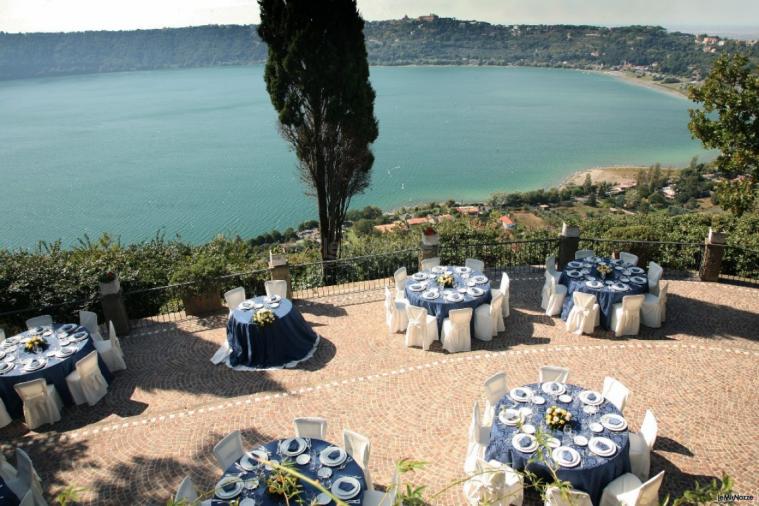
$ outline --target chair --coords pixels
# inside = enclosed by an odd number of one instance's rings
[[[482,304],[475,309],[474,314],[474,322],[475,338],[484,341],[489,341],[499,333],[505,330],[505,326],[502,311],[503,300],[504,298],[500,291],[496,291],[489,304]]]
[[[17,476],[17,472],[15,468],[7,461],[3,453],[0,451],[0,477],[3,481],[8,482],[16,478]]]
[[[483,424],[488,425],[492,424],[495,417],[495,408],[500,399],[508,393],[507,376],[505,372],[500,372],[493,375],[485,381],[484,388],[486,400],[483,418]]]
[[[620,260],[621,260],[627,264],[634,266],[637,266],[639,259],[640,258],[636,255],[628,252],[620,252],[619,255]]]
[[[555,256],[546,257],[545,267],[545,271],[550,273],[554,277],[556,278],[557,282],[560,280],[561,272],[557,270],[556,260]]]
[[[649,263],[647,275],[648,278],[649,292],[655,295],[659,295],[659,282],[663,275],[663,268],[658,264],[653,261]]]
[[[320,439],[325,439],[327,422],[324,418],[318,417],[303,417],[299,418],[295,418],[294,423],[295,433],[297,437]]]
[[[650,454],[653,449],[656,440],[658,429],[657,420],[651,411],[647,409],[639,433],[630,433],[629,437],[630,445],[629,453],[631,464],[631,472],[642,481],[649,479],[650,465]]]
[[[587,257],[594,256],[594,250],[582,249],[581,250],[577,250],[575,254],[575,260],[579,260]]]
[[[0,398],[0,428],[4,427],[8,425],[12,422],[12,419],[8,413],[4,403]]]
[[[508,465],[495,460],[487,461],[480,459],[477,463],[476,473],[464,483],[463,489],[468,504],[474,506],[484,505],[493,506],[507,506],[512,505],[519,506],[523,503],[524,495],[524,488],[523,477]]]
[[[93,406],[108,393],[108,385],[101,373],[98,362],[98,356],[96,351],[93,351],[75,363],[75,370],[66,377],[66,382],[75,404],[80,405],[87,403],[91,406]]]
[[[668,288],[668,282],[662,281],[659,287],[659,292],[658,296],[651,293],[645,294],[643,302],[641,306],[641,321],[642,325],[652,328],[659,328],[666,319],[666,308]]]
[[[444,319],[442,330],[441,343],[443,348],[451,353],[462,352],[471,350],[471,338],[470,325],[473,313],[472,308],[463,308],[449,311],[449,317]]]
[[[638,335],[640,328],[640,319],[641,307],[645,299],[645,294],[624,296],[621,303],[614,304],[612,307],[611,329],[617,336]]]
[[[35,506],[35,502],[34,493],[32,490],[29,490],[23,497],[19,503],[19,506]]]
[[[394,278],[396,297],[398,299],[405,299],[405,289],[404,285],[406,280],[408,276],[406,267],[401,267],[396,270],[393,276]]]
[[[26,503],[35,506],[47,505],[42,493],[42,488],[39,477],[28,454],[20,448],[16,448],[16,477],[5,483],[17,497],[22,497],[24,501],[32,501]],[[29,495],[32,499],[26,499]]]
[[[127,369],[124,359],[124,355],[112,321],[109,321],[109,340],[105,340],[101,342],[94,341],[94,344],[96,349],[108,368],[110,372],[114,372]]]
[[[239,430],[232,432],[226,436],[218,443],[213,447],[213,453],[220,468],[225,472],[232,465],[236,462],[243,456],[244,452],[243,444],[241,434]]]
[[[500,292],[503,296],[502,311],[502,315],[504,318],[510,316],[510,279],[507,273],[503,271],[500,285],[498,289],[491,289],[491,297],[495,295],[495,293]]]
[[[48,423],[52,424],[61,420],[60,410],[64,406],[56,390],[54,385],[47,385],[44,378],[39,378],[31,381],[14,384],[14,388],[23,402],[23,410],[26,425],[32,430],[40,426]]]
[[[421,264],[421,269],[419,269],[423,271],[425,270],[429,270],[440,265],[440,258],[438,257],[431,257],[433,258],[422,259]]]
[[[369,462],[371,447],[370,440],[365,436],[347,429],[343,429],[343,435],[344,449],[360,466],[364,472],[364,476],[367,486],[367,490],[373,490],[373,486],[368,466]]]
[[[287,281],[281,280],[269,280],[265,282],[265,287],[266,295],[269,297],[276,295],[284,299],[287,298],[288,287]]]
[[[567,292],[567,288],[565,285],[559,284],[556,279],[550,273],[546,272],[545,274],[546,282],[543,289],[541,308],[545,309],[545,314],[549,316],[553,316],[561,313],[562,308]]]
[[[539,383],[552,382],[565,383],[568,381],[569,369],[563,367],[547,365],[549,366],[542,366],[539,371]]]
[[[211,506],[213,501],[211,499],[205,500],[201,502],[197,502],[198,494],[190,476],[188,475],[181,482],[174,499],[177,502],[186,501],[181,504],[186,504],[189,506]]]
[[[419,346],[426,351],[434,341],[438,339],[438,330],[436,317],[428,314],[425,308],[409,305],[405,308],[408,324],[405,336],[405,347]]]
[[[630,390],[623,384],[614,378],[610,377],[605,377],[604,379],[602,395],[617,408],[622,413],[630,394]]]
[[[0,343],[2,343],[6,338],[5,332],[4,329],[0,328]]]
[[[235,309],[239,306],[239,304],[246,300],[246,293],[244,287],[236,287],[224,293],[224,298],[230,314],[231,315]]]
[[[385,301],[386,323],[387,324],[389,333],[394,333],[406,330],[408,323],[406,309],[406,299],[400,300],[396,300],[393,292],[386,286],[385,289]]]
[[[98,317],[96,313],[88,311],[80,310],[79,313],[79,317],[80,325],[86,328],[90,335],[93,339],[93,341],[103,341],[102,334],[101,336],[98,321]]]
[[[31,329],[35,327],[52,326],[53,322],[52,316],[48,315],[40,315],[26,320],[27,329]]]
[[[373,490],[368,490],[364,493],[362,501],[362,506],[392,506],[396,504],[396,499],[400,485],[400,477],[399,472],[396,467],[391,485],[386,492],[384,492]]]
[[[663,480],[664,471],[662,471],[652,478],[645,482],[641,482],[636,476],[630,473],[626,473],[610,482],[603,490],[600,506],[659,506],[658,493]]]
[[[468,431],[467,449],[466,458],[464,464],[464,472],[470,476],[477,472],[477,462],[484,457],[484,454],[490,438],[491,426],[482,424],[478,401],[473,402],[473,409],[471,422]]]
[[[572,489],[563,491],[557,487],[548,487],[545,493],[545,506],[593,506],[590,496],[584,492]]]
[[[589,334],[593,333],[596,322],[599,318],[600,309],[595,295],[576,291],[572,295],[573,301],[573,306],[568,316],[566,323],[566,328],[568,332],[572,332],[579,335],[584,333]]]
[[[465,261],[465,266],[468,267],[474,271],[484,272],[485,266],[484,261],[478,259],[467,258]]]

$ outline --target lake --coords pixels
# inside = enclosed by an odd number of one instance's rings
[[[315,201],[304,195],[294,155],[277,133],[276,116],[264,87],[262,66],[251,66],[116,73],[0,82],[0,175],[2,179],[0,247],[29,247],[41,240],[61,239],[68,246],[86,233],[93,237],[105,231],[127,243],[152,238],[159,230],[195,243],[205,241],[220,233],[249,237],[276,228],[284,230],[316,215]],[[375,111],[380,127],[371,189],[354,200],[354,207],[371,204],[386,208],[423,201],[484,199],[493,191],[521,191],[556,185],[570,173],[586,167],[628,164],[683,165],[704,151],[687,131],[689,101],[600,74],[555,69],[482,67],[372,67],[370,76],[377,93]]]

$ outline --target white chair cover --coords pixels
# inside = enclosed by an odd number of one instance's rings
[[[621,303],[615,304],[612,307],[611,330],[613,330],[616,336],[638,335],[640,328],[640,319],[641,307],[645,298],[644,294],[624,296]]]
[[[15,384],[14,388],[23,402],[23,410],[26,425],[32,430],[44,424],[58,422],[61,418],[60,410],[62,409],[63,404],[56,390],[54,385],[47,385],[44,378],[39,378],[31,381]]]
[[[94,341],[103,341],[102,335],[100,333],[97,314],[93,312],[83,310],[79,312],[80,325],[84,326],[90,334]]]
[[[2,343],[6,338],[5,332],[4,329],[0,328],[0,343]]]
[[[630,390],[623,384],[614,378],[606,376],[604,379],[602,395],[623,413],[625,406],[630,394]]]
[[[17,472],[15,468],[7,461],[3,453],[0,451],[0,477],[3,481],[8,482],[16,478],[17,476]]]
[[[510,279],[507,273],[503,272],[499,288],[496,290],[491,290],[491,295],[496,291],[500,292],[503,296],[502,311],[502,316],[507,318],[510,314]],[[499,331],[505,330],[505,326],[502,330],[499,327]]]
[[[600,506],[659,506],[658,493],[663,479],[664,471],[661,472],[644,483],[631,473],[626,473],[612,481],[604,488],[600,504]]]
[[[438,339],[437,319],[433,316],[428,314],[425,308],[409,305],[405,307],[408,323],[405,336],[405,347],[418,346],[426,351],[434,341]]]
[[[465,261],[465,266],[470,268],[475,271],[484,272],[485,266],[484,261],[478,259],[468,258]]]
[[[27,329],[31,329],[38,326],[49,326],[53,325],[53,320],[52,316],[48,315],[40,315],[26,320]]]
[[[468,475],[474,474],[477,470],[477,462],[484,457],[484,453],[488,443],[491,430],[491,426],[482,425],[478,401],[474,401],[473,406],[472,418],[468,431],[467,453],[464,464],[464,472]]]
[[[344,449],[361,467],[363,471],[368,490],[373,490],[373,484],[370,476],[369,465],[369,461],[371,449],[371,444],[369,439],[365,436],[347,429],[343,429],[343,435]]]
[[[654,446],[658,430],[657,422],[655,417],[651,411],[647,410],[639,432],[629,434],[630,446],[629,453],[631,464],[631,472],[637,476],[642,481],[648,480],[650,470],[650,454]]]
[[[124,356],[120,346],[120,342],[117,335],[112,321],[109,321],[109,340],[100,342],[94,342],[95,347],[96,349],[108,368],[110,372],[114,372],[127,369],[124,359]]]
[[[422,271],[431,269],[440,265],[440,258],[438,257],[432,257],[434,258],[429,258],[421,260],[421,266],[420,270],[422,270]]]
[[[93,351],[75,363],[76,369],[66,377],[67,385],[75,403],[79,405],[87,403],[91,406],[95,405],[101,399],[107,394],[108,385],[99,368],[97,351]]]
[[[390,488],[386,492],[382,492],[373,490],[367,490],[364,494],[362,501],[362,506],[392,506],[396,504],[396,499],[400,485],[400,476],[396,467]]]
[[[327,422],[324,418],[318,417],[302,417],[294,419],[294,426],[296,437],[321,439],[325,439]]]
[[[244,287],[236,287],[224,293],[224,298],[230,314],[236,309],[239,304],[246,300],[246,293]]]
[[[243,443],[240,431],[238,430],[229,434],[213,447],[213,453],[220,468],[224,471],[242,457],[244,453]]]
[[[35,500],[34,493],[32,490],[28,490],[19,503],[19,506],[35,506]]]
[[[550,273],[546,272],[545,275],[546,281],[546,285],[544,285],[543,302],[542,306],[546,311],[546,315],[553,316],[561,313],[562,308],[567,292],[567,287],[558,283],[556,279]]]
[[[441,343],[443,348],[451,353],[462,352],[471,350],[471,339],[470,324],[473,313],[472,308],[463,308],[449,311],[449,317],[444,319],[442,330]]]
[[[539,383],[550,382],[566,383],[568,381],[569,369],[562,367],[549,365],[547,366],[542,366],[539,371]]]
[[[555,256],[546,257],[545,268],[545,272],[549,273],[559,281],[561,274],[561,272],[557,270],[557,265]]]
[[[649,263],[647,275],[648,279],[649,288],[649,292],[655,295],[659,295],[659,282],[663,275],[663,268],[658,264],[653,261]]]
[[[484,388],[486,401],[483,419],[483,425],[492,425],[495,415],[495,407],[500,399],[508,393],[507,375],[503,372],[500,372],[493,375],[484,382]]]
[[[474,312],[475,324],[475,338],[484,341],[489,341],[496,336],[499,331],[505,330],[505,326],[502,311],[502,306],[504,297],[500,291],[495,291],[492,295],[491,303],[478,306]]]
[[[645,295],[641,308],[641,321],[642,325],[652,328],[660,328],[666,317],[666,307],[668,288],[668,281],[661,281],[659,287],[659,296],[649,293]]]
[[[198,495],[194,487],[191,477],[188,475],[183,479],[178,488],[174,500],[178,502],[184,500],[191,503],[197,499]]]
[[[265,282],[265,287],[266,295],[270,297],[274,295],[277,295],[284,299],[287,298],[288,285],[287,281],[281,280],[269,280]]]
[[[486,504],[490,506],[505,506],[514,505],[518,506],[522,504],[524,492],[522,476],[507,465],[494,460],[487,462],[479,458],[475,475],[464,483],[464,492],[468,505],[477,506]]]
[[[594,256],[594,252],[593,250],[585,249],[581,249],[576,251],[575,255],[575,259],[577,260],[592,256]]]
[[[0,401],[0,428],[4,427],[10,424],[12,420],[1,398]]]
[[[573,306],[568,316],[566,324],[566,328],[568,332],[572,332],[579,335],[584,333],[589,334],[593,333],[595,325],[600,309],[595,295],[591,293],[586,293],[575,291],[573,294]]]
[[[17,497],[21,497],[27,501],[31,500],[30,504],[37,506],[48,506],[43,496],[41,483],[38,475],[28,454],[20,448],[16,448],[16,477],[5,484],[12,490]],[[28,495],[32,499],[27,499]]]
[[[395,294],[396,298],[401,299],[405,298],[405,282],[408,276],[406,267],[401,267],[396,270],[394,274]]]
[[[400,332],[406,330],[408,323],[406,312],[407,299],[396,300],[394,293],[386,286],[385,289],[385,302],[386,322],[389,332],[392,333]]]
[[[621,260],[626,263],[635,266],[637,266],[639,259],[637,255],[627,252],[620,252],[619,254],[620,260]]]
[[[545,506],[593,506],[590,496],[584,492],[572,489],[563,491],[557,487],[548,487],[545,494]]]

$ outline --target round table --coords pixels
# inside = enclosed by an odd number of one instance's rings
[[[329,490],[335,480],[343,476],[350,476],[356,478],[361,486],[361,491],[347,503],[352,504],[361,504],[364,493],[367,487],[363,471],[359,464],[349,455],[343,464],[332,468],[332,475],[328,478],[318,478],[318,474],[320,468],[324,467],[319,460],[319,455],[322,450],[335,445],[319,439],[304,438],[310,446],[304,451],[310,455],[310,460],[308,464],[300,465],[295,462],[294,457],[282,457],[279,451],[280,443],[285,440],[276,440],[254,449],[268,452],[269,460],[288,461],[294,465],[295,470],[313,480],[321,483],[323,487]],[[263,466],[259,466],[253,471],[247,471],[238,466],[239,461],[227,469],[224,476],[238,476],[245,480],[258,477],[259,485],[254,489],[244,489],[238,499],[253,498],[257,506],[276,505],[285,505],[284,498],[268,493],[266,486],[266,479],[272,473]],[[301,482],[302,486],[301,496],[307,504],[320,493],[318,489],[307,483]],[[211,506],[227,505],[228,501],[222,501],[215,496]],[[335,505],[334,500],[328,504]]]
[[[558,438],[564,445],[573,447],[579,452],[582,460],[576,467],[568,468],[559,467],[557,474],[559,479],[570,482],[574,488],[588,493],[594,504],[598,504],[604,487],[613,480],[623,474],[630,471],[629,446],[629,430],[611,431],[605,428],[599,433],[594,433],[588,428],[588,424],[599,420],[602,415],[611,413],[621,415],[618,409],[606,400],[598,406],[596,414],[586,414],[583,410],[583,404],[576,395],[585,389],[574,385],[566,384],[566,393],[572,397],[572,402],[564,403],[543,392],[540,384],[524,385],[544,398],[546,402],[541,405],[530,402],[515,402],[508,393],[497,404],[489,443],[485,455],[485,460],[493,459],[505,463],[518,470],[523,470],[534,454],[520,452],[512,446],[512,437],[520,430],[516,427],[503,424],[497,416],[502,408],[516,408],[525,407],[533,410],[528,422],[551,436]],[[544,423],[545,411],[552,406],[562,407],[572,413],[571,427],[576,434],[581,434],[589,440],[594,436],[602,436],[611,439],[617,446],[616,454],[606,458],[595,455],[585,447],[578,446],[573,442],[567,441],[562,431],[549,429]],[[550,475],[544,463],[534,461],[529,463],[529,470],[548,480]],[[550,458],[549,453],[544,449],[544,457],[547,462]]]
[[[67,346],[75,346],[78,350],[65,358],[56,357],[54,353],[62,347],[59,341],[60,329],[65,324],[55,324],[52,329],[48,326],[43,327],[45,331],[52,330],[52,334],[44,336],[49,345],[46,351],[35,353],[29,353],[24,351],[22,343],[10,344],[32,336],[29,331],[10,337],[0,344],[0,351],[5,352],[6,356],[3,360],[8,361],[10,357],[14,357],[16,366],[9,371],[0,375],[0,396],[5,404],[7,410],[12,418],[21,418],[23,414],[23,405],[22,401],[14,389],[14,385],[40,378],[44,378],[48,384],[54,385],[65,405],[75,405],[65,378],[74,371],[76,362],[95,350],[92,339],[86,329],[77,325],[70,333],[87,332],[87,338],[80,341],[73,341]],[[26,371],[22,366],[22,362],[32,358],[47,358],[47,363],[45,367],[34,371]],[[101,372],[106,381],[110,383],[112,376],[105,363],[98,354],[98,360]]]
[[[466,268],[458,266],[449,267],[441,266],[429,270],[421,271],[429,278],[420,281],[411,276],[405,281],[405,294],[411,305],[425,308],[429,314],[436,317],[439,331],[442,327],[443,322],[448,316],[450,310],[466,308],[476,309],[480,305],[491,302],[491,286],[490,281],[473,285],[482,289],[484,293],[476,297],[468,293],[463,293],[463,300],[456,302],[449,301],[443,296],[447,292],[456,292],[459,287],[466,288],[475,276],[482,276],[481,272],[471,270],[464,272]],[[436,279],[444,273],[451,273],[454,279],[454,288],[441,288]],[[427,299],[422,294],[427,290],[438,286],[440,295],[437,299]],[[420,291],[411,290],[410,285],[427,282],[428,289]],[[473,333],[474,317],[472,317],[471,324]]]
[[[276,318],[274,322],[263,327],[253,323],[252,319],[257,310],[256,308],[247,309],[241,304],[231,313],[227,327],[227,337],[231,352],[228,359],[228,365],[235,368],[246,369],[259,369],[292,367],[312,356],[318,346],[319,338],[290,300],[282,299],[272,304],[267,297],[257,297],[244,302],[263,305],[259,310],[266,309],[272,310]]]
[[[572,294],[577,291],[594,294],[598,302],[600,310],[600,325],[608,331],[611,327],[611,318],[614,304],[621,303],[624,296],[648,293],[648,282],[645,270],[641,273],[633,274],[629,270],[632,266],[621,261],[595,257],[589,257],[581,260],[576,260],[568,263],[566,268],[562,271],[559,282],[567,287],[567,294],[562,309],[561,318],[566,321],[573,306]],[[640,284],[629,281],[623,282],[627,289],[623,290],[617,290],[606,284],[606,281],[618,282],[623,277],[629,278],[631,276],[641,276],[647,280]],[[596,267],[601,263],[613,266],[613,271],[606,276],[604,281]],[[589,276],[605,284],[601,288],[596,288],[588,286]],[[578,277],[570,277],[570,271],[580,271],[582,275]]]

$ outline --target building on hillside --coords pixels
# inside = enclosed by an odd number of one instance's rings
[[[435,21],[439,18],[437,15],[433,14],[428,14],[430,15],[420,16],[416,20],[423,22],[431,22]]]
[[[318,228],[311,228],[313,229],[308,229],[296,232],[296,236],[300,239],[309,241],[320,242],[321,238],[320,233]]]
[[[450,214],[445,214],[434,217],[434,222],[439,223],[446,221],[453,221],[454,217]]]
[[[508,215],[504,215],[499,218],[499,220],[502,226],[505,230],[511,230],[515,228],[516,226],[514,222],[512,220]]]
[[[547,204],[540,204],[538,207],[540,210],[545,211],[549,210],[550,208],[551,207]]]
[[[670,185],[662,188],[661,191],[665,198],[672,199],[674,199],[676,195],[676,191],[674,187]]]
[[[406,224],[409,226],[423,225],[424,224],[434,223],[434,221],[429,217],[418,217],[414,218],[410,218],[406,220]]]
[[[480,208],[477,206],[461,206],[455,208],[460,214],[470,216],[478,216],[480,212]]]
[[[402,223],[397,221],[392,223],[380,225],[376,225],[372,228],[377,231],[381,233],[385,233],[393,231],[399,228],[401,224]]]

